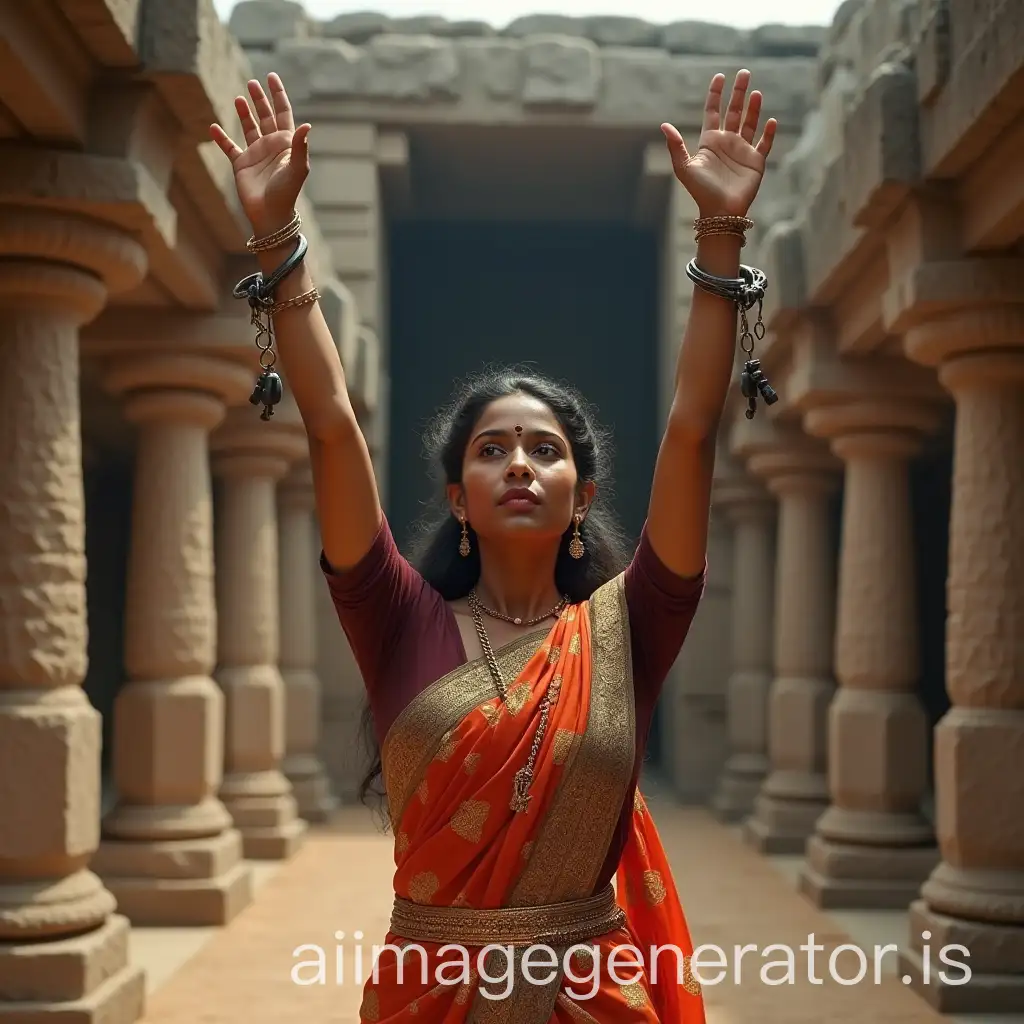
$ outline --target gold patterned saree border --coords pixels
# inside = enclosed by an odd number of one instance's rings
[[[597,589],[590,601],[592,676],[589,711],[584,735],[577,738],[526,865],[509,899],[510,906],[528,906],[582,898],[591,894],[605,860],[632,775],[635,756],[635,715],[629,625],[623,574]],[[492,1000],[477,991],[466,1024],[548,1024],[561,988],[566,947],[554,947],[559,965],[545,985],[527,981],[522,975],[523,946],[513,947],[512,988],[507,998]],[[491,964],[498,954],[492,951],[484,968],[492,976],[498,976],[498,967]]]
[[[456,726],[475,708],[498,694],[485,660],[481,657],[465,663],[430,684],[413,698],[398,715],[389,729],[382,746],[383,776],[392,826],[396,827],[409,800],[424,777],[427,767],[441,745],[447,732]],[[505,679],[518,678],[550,631],[538,630],[520,637],[497,650],[495,655]]]
[[[622,574],[596,590],[590,601],[592,679],[588,719],[584,735],[578,738],[528,861],[509,899],[512,906],[561,902],[591,895],[613,836],[632,775],[635,758],[635,710],[631,664],[630,635]]]

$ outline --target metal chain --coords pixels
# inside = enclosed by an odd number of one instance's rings
[[[518,770],[514,778],[512,798],[510,802],[510,809],[517,813],[525,812],[532,797],[528,792],[532,783],[537,756],[547,728],[551,704],[549,692],[545,692],[539,706],[540,716],[526,764]],[[475,628],[488,666],[502,701],[507,704],[507,687],[499,667],[483,622],[480,603],[474,591],[469,592],[469,603],[473,616]]]
[[[470,601],[475,603],[483,613],[492,618],[510,623],[519,626],[533,626],[539,624],[548,618],[558,616],[569,602],[569,598],[563,595],[559,602],[549,611],[533,618],[524,620],[520,617],[515,617],[504,614],[489,608],[481,602],[474,588],[469,597]]]

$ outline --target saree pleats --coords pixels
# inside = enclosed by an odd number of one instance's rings
[[[603,962],[613,947],[637,945],[637,936],[687,935],[674,890],[658,905],[623,898],[623,879],[633,894],[633,870],[661,872],[669,888],[672,880],[650,819],[635,812],[627,866],[620,866],[614,891],[594,892],[631,780],[635,754],[635,722],[627,612],[621,575],[598,590],[589,601],[566,608],[550,631],[529,634],[494,653],[508,686],[507,701],[501,701],[483,658],[469,663],[431,684],[408,705],[388,732],[381,755],[395,841],[395,913],[364,992],[360,1020],[385,1024],[543,1024],[576,1021],[703,1024],[700,991],[685,1004],[686,1016],[665,1016],[675,1006],[663,976],[653,991],[645,975],[620,984],[608,976]],[[548,723],[536,758],[528,808],[519,814],[511,809],[513,778],[528,760],[545,693],[549,695]],[[533,943],[544,943],[544,950],[527,952]]]

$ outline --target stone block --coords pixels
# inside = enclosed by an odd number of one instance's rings
[[[268,755],[276,764],[284,754],[284,697],[283,682],[276,667],[267,665],[255,666],[221,667],[217,672],[217,681],[224,690],[226,701],[226,730],[225,749],[229,752],[231,763],[225,767],[228,772],[257,771],[265,767]]]
[[[375,206],[378,200],[378,184],[376,163],[372,160],[355,157],[323,156],[312,162],[307,186],[310,196],[316,206],[351,207]]]
[[[188,879],[110,878],[108,884],[118,900],[119,909],[136,925],[147,927],[223,927],[253,902],[254,882],[251,867],[245,863],[238,863],[224,873],[211,878]]]
[[[368,62],[361,83],[363,93],[369,97],[403,101],[427,101],[458,98],[460,91],[460,69],[457,50],[452,42],[428,36],[402,36],[389,34],[376,36],[367,44]]]
[[[767,277],[763,316],[766,327],[774,329],[790,322],[805,307],[807,295],[804,268],[803,238],[798,224],[791,221],[785,221],[771,226],[766,233],[761,249],[761,266]]]
[[[301,3],[290,0],[276,0],[272,4],[261,0],[242,0],[231,9],[228,26],[243,47],[273,49],[279,41],[289,38],[304,38],[312,33],[314,26]]]
[[[390,31],[391,19],[382,13],[370,11],[357,11],[340,14],[323,23],[320,29],[324,37],[331,39],[342,39],[357,45],[364,43],[375,36]]]
[[[316,125],[316,131],[310,133],[309,142],[311,155],[319,158],[323,156],[355,156],[367,158],[374,156],[377,138],[376,128],[370,124],[347,124],[327,121]]]
[[[522,100],[526,107],[589,107],[597,102],[601,66],[596,46],[588,40],[554,36],[532,37],[525,42],[523,47],[524,77]]]
[[[786,57],[800,56],[813,57],[817,55],[825,39],[828,30],[823,26],[811,25],[796,25],[766,24],[753,29],[749,36],[749,47],[751,54],[759,56]]]
[[[928,736],[930,724],[916,695],[912,693],[881,693],[840,687],[829,709],[829,771],[831,792],[844,794],[844,806],[884,809],[876,806],[879,794],[884,794],[892,810],[913,811],[916,798],[927,789]]]
[[[862,97],[850,112],[844,127],[843,177],[846,214],[853,224],[866,227],[881,224],[889,217],[920,177],[921,167],[916,77],[910,68],[895,62],[878,67]]]
[[[587,17],[585,28],[587,37],[602,46],[625,47],[658,47],[661,42],[661,30],[658,26],[635,17],[606,15]]]
[[[378,274],[377,237],[335,235],[329,243],[335,271],[343,278],[353,275],[361,277]]]
[[[153,80],[187,132],[198,142],[208,140],[208,126],[212,120],[226,125],[235,123],[233,98],[244,91],[244,82],[252,75],[249,61],[229,28],[222,23],[211,0],[149,0],[140,23],[139,54],[146,74]]]
[[[675,22],[665,25],[661,30],[661,46],[672,54],[737,55],[745,52],[748,38],[747,33],[726,25],[688,20]]]
[[[101,718],[79,687],[71,686],[39,693],[32,703],[0,708],[0,780],[24,780],[24,784],[0,784],[0,861],[15,864],[37,860],[57,865],[88,858],[99,841],[100,798],[98,772],[101,741]],[[2,912],[5,908],[0,903],[0,934],[4,933]]]
[[[105,1024],[132,1024],[142,1017],[145,1003],[145,976],[141,968],[130,965],[128,961],[129,924],[123,916],[113,915],[99,929],[61,941],[24,944],[0,943],[0,1021],[12,1024]]]
[[[223,757],[224,700],[222,693],[210,678],[187,677],[173,682],[130,682],[121,689],[115,702],[114,735],[114,760],[120,797],[127,802],[147,805],[168,804],[193,804],[214,791],[220,780]]]

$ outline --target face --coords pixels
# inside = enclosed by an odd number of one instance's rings
[[[449,498],[456,517],[464,517],[481,538],[492,539],[514,536],[532,540],[557,542],[570,525],[575,511],[585,514],[594,493],[594,484],[579,481],[568,438],[548,406],[533,396],[518,394],[496,400],[485,409],[473,430],[464,456],[462,484],[449,486]]]

